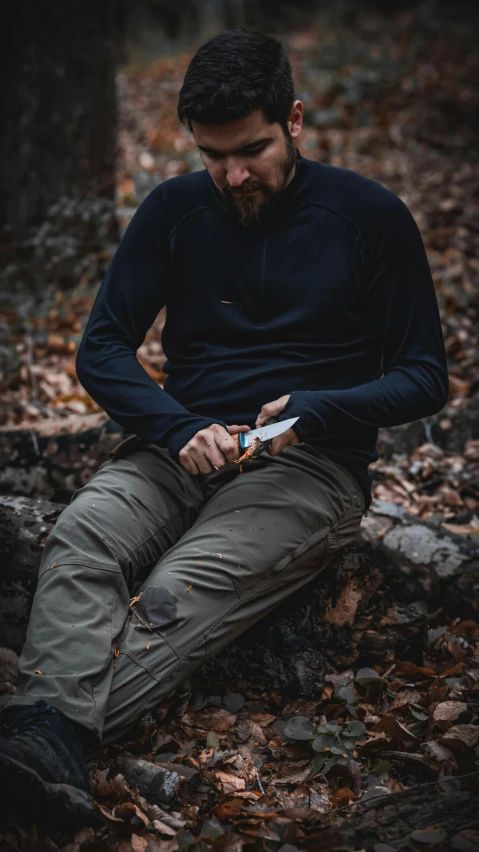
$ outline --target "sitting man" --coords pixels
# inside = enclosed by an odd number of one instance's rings
[[[447,401],[447,372],[437,301],[421,237],[404,203],[381,185],[358,174],[305,159],[294,146],[302,128],[302,103],[295,99],[290,65],[277,39],[243,30],[222,32],[202,46],[191,61],[179,96],[178,113],[200,149],[205,169],[164,181],[141,204],[124,236],[97,296],[77,358],[78,377],[87,391],[126,432],[139,437],[130,451],[104,463],[63,512],[46,542],[26,640],[19,664],[19,687],[1,712],[0,769],[2,788],[39,807],[65,794],[65,785],[90,793],[84,755],[117,738],[157,705],[188,676],[287,597],[313,579],[357,530],[371,500],[368,464],[376,459],[377,430],[437,413]],[[162,306],[168,307],[163,335],[167,380],[163,390],[143,369],[135,355]],[[298,420],[270,442],[266,451],[238,466],[238,433],[290,417]]]

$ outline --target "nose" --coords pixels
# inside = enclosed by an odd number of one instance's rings
[[[228,184],[232,189],[238,188],[250,177],[250,173],[245,163],[241,163],[240,159],[230,158],[226,164],[226,176]]]

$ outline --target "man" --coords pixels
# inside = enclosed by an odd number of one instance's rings
[[[290,66],[277,40],[248,31],[229,31],[208,40],[191,61],[179,98],[179,118],[191,129],[206,168],[202,171],[163,182],[142,204],[128,228],[99,293],[78,354],[78,375],[85,389],[125,431],[143,439],[130,454],[105,463],[62,513],[46,544],[26,642],[19,664],[19,689],[3,712],[0,771],[10,790],[31,789],[31,801],[56,800],[58,783],[89,793],[82,753],[117,737],[174,690],[183,679],[289,595],[315,577],[338,548],[355,536],[371,497],[367,465],[376,458],[377,427],[399,424],[438,412],[447,400],[447,373],[436,298],[422,242],[413,219],[402,202],[382,186],[359,175],[305,160],[294,147],[302,127],[302,102],[295,100]],[[168,378],[163,391],[141,368],[135,354],[162,306],[168,306],[163,338]],[[275,419],[299,418],[293,427],[274,439],[268,452],[239,467],[236,434]]]

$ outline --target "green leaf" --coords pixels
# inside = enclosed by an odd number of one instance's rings
[[[380,760],[372,769],[371,767],[370,773],[380,775],[389,775],[391,770],[391,763],[386,760]]]
[[[362,722],[358,720],[351,720],[346,723],[345,730],[344,732],[346,736],[351,738],[360,737],[366,733],[367,731],[366,725]]]
[[[381,676],[375,670],[371,668],[366,667],[359,670],[356,675],[355,680],[360,683],[364,680],[378,679]]]
[[[313,740],[312,745],[313,750],[317,752],[321,752],[329,750],[337,746],[338,742],[336,738],[326,735],[320,735]]]
[[[334,722],[328,722],[323,725],[317,727],[317,733],[319,734],[323,733],[338,734],[341,732],[341,726]]]
[[[338,697],[348,705],[354,705],[358,703],[358,698],[354,692],[348,687],[341,687],[338,692]]]
[[[284,735],[294,740],[309,740],[314,737],[314,733],[312,723],[307,717],[299,716],[289,719],[283,729]]]

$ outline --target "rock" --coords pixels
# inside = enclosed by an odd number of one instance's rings
[[[128,752],[124,752],[116,759],[116,766],[118,770],[124,777],[130,787],[138,789],[141,795],[145,797],[150,803],[162,806],[169,803],[179,790],[181,783],[181,777],[177,772],[136,757]]]

